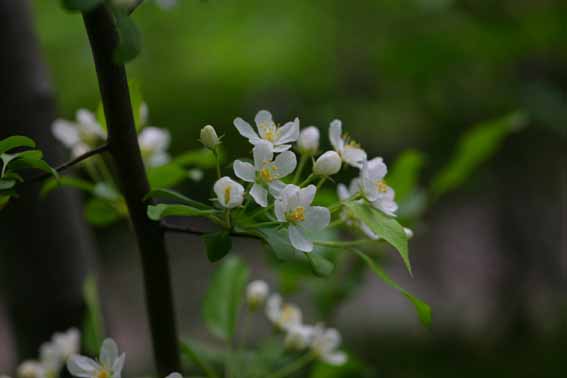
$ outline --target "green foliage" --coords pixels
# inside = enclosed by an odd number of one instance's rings
[[[353,249],[359,257],[360,257],[365,261],[373,272],[389,286],[397,290],[409,300],[413,304],[421,322],[425,327],[430,328],[432,316],[430,307],[424,302],[418,299],[401,287],[387,275],[385,271],[374,261],[367,255],[357,249]]]
[[[216,213],[216,210],[205,210],[185,205],[173,204],[172,205],[166,204],[159,204],[157,205],[149,205],[147,213],[149,218],[153,220],[159,220],[168,216],[207,216]]]
[[[182,355],[186,359],[197,366],[207,377],[212,378],[218,378],[219,376],[208,361],[209,359],[207,353],[204,352],[202,347],[200,347],[190,340],[180,341],[180,347]]]
[[[183,166],[192,166],[204,169],[211,169],[215,167],[216,161],[214,153],[210,149],[204,148],[202,149],[192,150],[185,152],[178,156],[172,161],[177,164]],[[219,159],[223,161],[221,152]]]
[[[231,340],[235,332],[235,326],[238,312],[248,278],[249,274],[248,268],[241,260],[234,256],[226,259],[215,273],[212,278],[205,300],[203,307],[203,317],[208,328],[213,334],[226,341]]]
[[[27,137],[23,136],[11,136],[0,141],[0,155],[5,153],[12,149],[20,147],[35,148],[36,144],[33,140]]]
[[[147,200],[151,198],[162,198],[176,200],[181,202],[187,205],[200,209],[210,209],[212,208],[198,201],[194,200],[175,191],[167,189],[159,188],[161,189],[153,189],[146,195],[144,199]]]
[[[151,188],[169,188],[173,187],[178,184],[184,180],[188,177],[187,171],[176,163],[170,163],[155,167],[150,167],[147,171],[148,178]]]
[[[395,189],[396,195],[396,201],[401,202],[405,201],[416,191],[420,173],[425,161],[424,155],[420,152],[416,150],[410,149],[402,153],[394,163],[388,174],[388,184]]]
[[[94,275],[89,275],[85,280],[83,286],[83,296],[85,301],[86,307],[82,336],[83,347],[90,355],[94,355],[98,354],[99,348],[104,338],[104,324],[99,299],[96,281]]]
[[[498,119],[482,123],[474,127],[463,135],[459,141],[454,155],[449,162],[434,178],[431,186],[431,190],[434,197],[438,197],[454,189],[463,184],[466,179],[471,176],[474,170],[494,154],[508,135],[518,130],[526,125],[528,120],[525,114],[517,112]]]
[[[362,204],[350,203],[347,206],[355,217],[370,227],[373,232],[374,232],[394,247],[399,253],[410,275],[412,274],[411,264],[410,263],[408,249],[408,239],[402,226],[393,218],[385,215],[378,210]]]
[[[137,26],[129,15],[127,10],[123,9],[114,9],[115,22],[119,37],[119,44],[113,54],[114,61],[120,64],[128,62],[132,60],[138,56],[142,47],[142,36]]]
[[[78,189],[90,193],[94,193],[95,185],[88,181],[70,176],[61,176],[58,180],[54,178],[51,178],[45,181],[42,187],[40,192],[40,196],[43,197],[47,196],[51,191],[60,187],[69,187]]]
[[[84,12],[89,11],[93,9],[104,2],[104,0],[62,0],[62,6],[70,11],[77,11]]]
[[[288,235],[286,230],[282,229],[270,228],[258,228],[257,231],[260,235],[264,241],[268,249],[280,260],[285,261],[294,259],[298,254],[289,241]]]
[[[307,258],[313,271],[317,276],[326,277],[332,274],[335,269],[335,265],[330,261],[314,251],[315,252],[309,253],[304,253]]]
[[[121,219],[121,215],[113,205],[112,202],[98,197],[94,197],[89,199],[85,207],[85,216],[88,222],[96,226],[107,226]]]
[[[214,262],[219,261],[229,253],[232,248],[232,242],[229,231],[220,231],[217,232],[206,234],[202,237],[205,243],[207,256],[210,262]]]
[[[322,362],[318,362],[310,369],[309,378],[350,378],[355,377],[359,378],[374,377],[377,375],[372,370],[361,361],[351,354],[349,353],[347,362],[343,365],[339,366],[334,366]]]

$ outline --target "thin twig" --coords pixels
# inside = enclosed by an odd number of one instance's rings
[[[143,3],[143,0],[136,0],[130,7],[128,11],[130,15],[131,14]]]
[[[108,150],[109,145],[106,143],[85,153],[54,168],[54,170],[58,172],[62,172],[93,156],[100,154]],[[52,177],[52,174],[47,172],[36,176],[26,181],[28,183],[36,182],[41,181],[47,178]]]
[[[197,235],[199,236],[212,232],[210,231],[197,230],[189,226],[177,225],[169,223],[165,221],[160,222],[160,226],[164,231],[169,232],[180,233],[192,235]],[[260,240],[261,238],[255,235],[244,233],[233,232],[230,233],[230,236],[237,238],[256,239]]]

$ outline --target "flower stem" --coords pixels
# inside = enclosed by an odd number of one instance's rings
[[[300,180],[301,176],[307,161],[309,158],[309,156],[305,154],[302,154],[300,159],[299,164],[295,173],[292,183],[295,184]]]
[[[341,248],[349,246],[355,246],[368,243],[370,242],[374,242],[374,240],[368,239],[359,239],[361,240],[347,241],[314,241],[314,244],[322,246],[330,247],[335,248]]]
[[[221,177],[220,159],[218,149],[218,145],[212,149],[215,159],[216,166],[217,178],[220,179]]]
[[[266,377],[269,378],[283,378],[288,376],[303,368],[311,362],[316,358],[315,354],[311,352],[305,354],[288,365]]]
[[[315,177],[315,175],[313,174],[311,174],[298,186],[303,187],[311,182]]]
[[[322,176],[318,184],[317,185],[317,191],[319,191],[319,190],[326,181],[328,177],[326,176]]]

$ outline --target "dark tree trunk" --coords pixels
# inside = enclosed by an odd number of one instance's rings
[[[57,190],[44,199],[40,199],[38,191],[40,183],[20,190],[21,197],[12,201],[7,208],[0,213],[0,278],[6,291],[6,300],[15,332],[20,359],[36,356],[39,345],[48,339],[53,332],[80,325],[84,314],[84,305],[82,297],[82,285],[93,250],[92,238],[83,220],[78,193],[66,190]],[[38,41],[34,32],[29,0],[0,0],[0,52],[0,81],[3,94],[0,98],[0,138],[16,134],[31,136],[46,154],[46,160],[54,165],[64,161],[67,157],[50,134],[50,126],[55,116],[55,101],[39,51]]]

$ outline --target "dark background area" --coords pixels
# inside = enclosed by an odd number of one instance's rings
[[[423,184],[445,164],[460,136],[475,124],[521,110],[530,116],[529,126],[507,138],[496,155],[475,172],[462,187],[438,200],[415,227],[416,236],[410,243],[415,279],[408,278],[401,263],[393,259],[386,268],[399,282],[433,306],[433,331],[422,330],[411,308],[394,292],[368,275],[363,288],[341,308],[332,323],[344,332],[346,346],[371,365],[379,377],[566,377],[567,366],[564,362],[567,336],[566,148],[567,106],[567,2],[558,0],[483,0],[283,1],[210,1],[182,0],[169,12],[147,2],[133,16],[143,32],[144,49],[140,57],[128,66],[129,76],[139,82],[150,109],[151,124],[171,130],[173,155],[198,146],[198,129],[212,123],[222,135],[230,157],[244,156],[248,148],[231,124],[236,115],[250,120],[259,109],[269,109],[280,122],[299,115],[303,126],[320,126],[326,147],[326,130],[332,118],[341,118],[346,129],[365,146],[371,156],[381,155],[389,162],[408,148],[420,150],[428,157],[421,177]],[[138,258],[126,224],[95,230],[102,300],[109,330],[129,355],[128,375],[141,374],[151,365]],[[57,102],[58,115],[71,119],[79,106],[95,110],[99,100],[93,65],[81,18],[63,11],[51,1],[33,1],[35,28]],[[187,245],[202,249],[200,240],[177,235],[169,238],[180,329],[183,335],[204,336],[198,310],[212,267],[202,253],[186,253]],[[7,305],[0,299],[0,371],[11,371],[16,361],[14,335]],[[241,254],[253,267],[253,276],[275,282],[260,245],[239,243]],[[206,200],[213,177],[209,175],[200,184],[188,184],[184,190]],[[296,298],[314,320],[315,308],[307,296]]]

